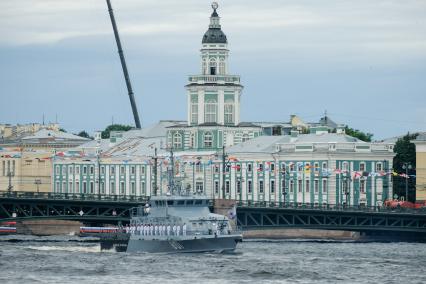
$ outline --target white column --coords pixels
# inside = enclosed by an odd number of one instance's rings
[[[204,90],[200,89],[199,91],[198,89],[198,124],[200,124],[204,123]]]
[[[224,91],[225,90],[221,89],[217,91],[218,95],[218,115],[217,122],[220,124],[224,124]]]

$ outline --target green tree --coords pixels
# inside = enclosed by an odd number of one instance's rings
[[[83,131],[80,132],[76,135],[78,136],[86,138],[92,139],[88,133],[87,132],[83,130]]]
[[[416,156],[415,145],[409,141],[416,139],[418,133],[411,134],[407,133],[408,134],[398,139],[394,147],[394,152],[396,154],[393,160],[393,166],[394,170],[398,173],[404,173],[407,171],[403,167],[404,163],[409,163],[412,168],[408,170],[408,175],[415,175],[416,161]],[[405,196],[405,186],[406,178],[398,176],[393,176],[393,192],[399,196]],[[411,177],[408,180],[408,200],[414,202],[415,200],[415,178]]]
[[[105,130],[103,131],[102,131],[101,135],[102,139],[106,139],[110,138],[110,132],[113,131],[127,131],[133,128],[133,127],[129,125],[113,124],[108,126],[107,126]]]
[[[365,133],[357,129],[349,128],[351,127],[346,126],[345,129],[345,133],[350,136],[354,137],[366,142],[371,142],[373,135],[374,134],[369,133]]]

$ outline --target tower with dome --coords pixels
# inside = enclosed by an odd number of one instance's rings
[[[217,3],[213,1],[212,6],[213,11],[211,15],[208,29],[202,37],[202,44],[200,52],[200,73],[196,75],[190,75],[186,86],[187,100],[187,123],[170,127],[167,136],[168,144],[176,150],[216,150],[225,146],[231,146],[261,135],[262,128],[251,123],[240,123],[240,107],[243,88],[239,75],[232,75],[229,71],[229,57],[228,40],[221,27]]]

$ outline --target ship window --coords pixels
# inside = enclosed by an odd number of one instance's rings
[[[167,203],[167,205],[171,206],[172,204],[173,206],[173,200],[168,200]]]
[[[179,200],[177,203],[177,205],[184,205],[185,203],[185,201],[183,200]]]
[[[186,205],[192,205],[193,203],[193,201],[191,200],[187,200],[186,203]]]
[[[202,204],[202,200],[195,200],[195,205],[199,205]]]

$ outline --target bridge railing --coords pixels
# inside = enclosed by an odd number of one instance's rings
[[[309,209],[313,210],[334,211],[361,212],[380,212],[411,213],[426,214],[426,208],[422,208],[416,209],[399,207],[401,208],[394,208],[383,206],[375,206],[353,205],[339,205],[327,204],[325,205],[309,203],[278,202],[262,201],[237,201],[237,207],[263,208],[276,208],[299,209]]]
[[[71,200],[82,201],[114,201],[121,202],[125,201],[132,202],[146,202],[150,198],[146,196],[118,195],[94,194],[66,193],[40,192],[30,192],[14,191],[10,192],[6,191],[7,192],[0,192],[0,198],[4,198],[39,199]]]

